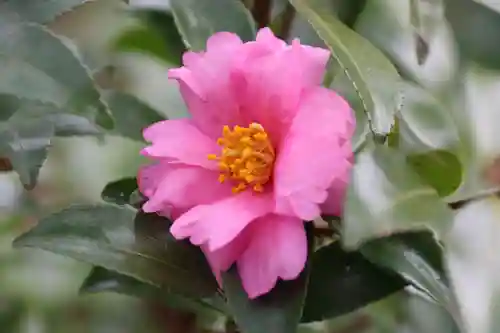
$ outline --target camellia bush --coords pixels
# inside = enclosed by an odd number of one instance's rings
[[[171,120],[137,97],[96,83],[97,69],[72,41],[51,31],[46,24],[85,2],[80,0],[28,1],[0,1],[0,158],[2,171],[15,171],[27,191],[33,189],[54,137],[91,136],[105,140],[108,135],[120,136],[144,143],[141,153],[148,160],[132,178],[117,179],[102,189],[102,204],[75,204],[41,219],[35,227],[15,240],[13,246],[39,248],[92,264],[94,268],[82,285],[81,292],[109,291],[156,299],[193,313],[205,308],[226,318],[228,333],[295,332],[300,324],[325,321],[353,311],[403,290],[443,309],[442,316],[451,323],[450,332],[493,333],[500,329],[495,310],[499,295],[498,222],[495,217],[499,177],[495,132],[500,117],[495,102],[475,104],[472,74],[500,68],[499,15],[493,1],[451,0],[297,0],[281,1],[259,0],[170,0],[169,8],[142,9],[123,3],[123,12],[141,24],[123,32],[113,43],[114,48],[142,53],[172,65],[163,75],[174,81],[190,115]]]

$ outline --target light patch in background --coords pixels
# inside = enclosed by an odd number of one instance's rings
[[[129,4],[132,6],[137,7],[153,8],[162,9],[168,9],[170,6],[170,0],[129,0]],[[199,0],[202,1],[204,0]]]
[[[500,328],[500,322],[495,322],[496,315],[493,310],[500,300],[500,258],[499,254],[500,234],[500,199],[492,198],[472,203],[466,206],[457,213],[454,226],[446,240],[446,252],[445,256],[466,329],[466,333],[481,333],[498,332]]]

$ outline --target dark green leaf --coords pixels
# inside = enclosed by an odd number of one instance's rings
[[[240,1],[230,0],[207,1],[189,0],[170,0],[171,10],[174,16],[179,31],[182,36],[187,47],[192,50],[197,51],[205,50],[206,46],[206,42],[210,36],[217,32],[225,31],[236,33],[243,41],[250,41],[255,39],[255,24],[249,12]]]
[[[80,293],[89,293],[112,292],[142,298],[146,298],[164,302],[168,307],[177,308],[188,310],[201,310],[213,307],[201,300],[193,300],[180,295],[170,293],[155,286],[140,281],[129,276],[123,275],[113,271],[107,270],[101,267],[94,267],[83,283],[80,289]]]
[[[103,190],[101,194],[102,199],[108,202],[117,204],[122,205],[129,204],[132,193],[137,189],[137,182],[136,178],[125,178],[107,184]]]
[[[7,94],[0,94],[0,121],[5,121],[9,119],[18,109],[21,103],[20,101],[17,97]]]
[[[388,133],[392,126],[394,113],[399,107],[400,102],[398,92],[384,89],[383,81],[388,80],[396,80],[400,77],[391,62],[376,48],[369,42],[338,20],[329,8],[329,0],[290,0],[297,10],[301,14],[309,21],[330,49],[335,60],[339,63],[355,90],[362,103],[364,111],[371,115],[373,129],[378,133]]]
[[[452,297],[451,290],[449,289],[443,261],[443,251],[442,246],[438,243],[430,232],[419,232],[417,233],[408,233],[395,235],[385,238],[376,240],[369,242],[362,246],[360,250],[367,259],[376,264],[398,273],[418,289],[424,292],[432,299],[441,305],[447,308],[452,304]]]
[[[51,123],[54,127],[55,135],[64,137],[71,136],[97,135],[101,133],[100,129],[95,124],[85,117],[67,113],[62,109],[51,103],[22,99],[17,99],[17,108],[13,111],[15,112],[10,119],[11,122],[22,122],[26,119],[30,119],[34,121],[46,121]],[[0,96],[0,103],[2,103],[2,96]]]
[[[309,262],[304,270],[296,280],[288,281],[279,281],[273,290],[265,295],[253,300],[249,299],[241,283],[236,267],[234,266],[227,272],[222,274],[224,290],[227,300],[229,309],[242,333],[260,333],[264,332],[283,333],[292,333],[296,331],[302,315],[307,286],[310,267]],[[311,229],[309,225],[307,225],[310,253],[313,247],[313,239]]]
[[[395,274],[381,269],[368,261],[358,252],[345,252],[338,241],[318,250],[313,254],[311,264],[312,265],[303,316],[302,322],[320,321],[340,316],[381,299],[403,288],[407,284],[402,278]]]
[[[169,12],[158,10],[137,10],[133,12],[141,19],[142,25],[124,32],[117,41],[116,45],[119,51],[127,51],[140,52],[154,56],[169,63],[176,65],[180,65],[183,52],[185,51],[185,46],[175,24],[173,17]]]
[[[107,106],[101,99],[100,94],[93,81],[89,72],[74,52],[75,48],[68,40],[64,40],[56,36],[40,25],[20,23],[14,20],[0,20],[0,65],[4,70],[0,79],[0,93],[10,94],[20,98],[24,98],[52,103],[72,114],[84,116],[91,120],[95,120],[97,124],[105,128],[112,128],[113,122]]]
[[[491,68],[500,69],[500,36],[497,32],[500,28],[500,14],[472,0],[444,0],[445,6],[445,15],[449,22],[454,32],[455,37],[462,55],[483,65]]]
[[[48,149],[50,145],[52,137],[54,136],[54,126],[50,121],[44,120],[40,120],[26,119],[26,120],[15,122],[10,121],[6,123],[0,124],[0,153],[0,157],[7,158],[10,162],[15,170],[19,175],[21,181],[28,190],[34,188],[41,167],[46,158]]]
[[[405,156],[397,151],[384,146],[378,146],[372,150],[358,154],[352,173],[344,209],[343,229],[342,233],[344,245],[350,248],[357,248],[360,244],[369,239],[386,236],[396,232],[415,229],[429,228],[442,235],[450,228],[453,218],[453,214],[446,204],[439,197],[436,191],[428,185],[424,184],[422,180],[407,162]]]
[[[148,126],[159,121],[164,120],[157,112],[135,97],[130,95],[116,92],[111,92],[106,95],[106,99],[110,107],[115,120],[115,132],[120,135],[139,141],[143,141],[142,131]]]
[[[16,240],[13,244],[18,247],[35,247],[70,257],[112,270],[169,291],[195,297],[212,296],[217,288],[217,284],[203,255],[199,249],[183,241],[176,241],[169,232],[170,224],[168,220],[157,215],[139,213],[127,206],[101,205],[81,205],[71,207],[42,219],[36,227]]]
[[[0,3],[0,10],[9,10],[14,12],[21,16],[25,20],[40,23],[48,23],[58,16],[70,10],[92,0],[52,0],[48,1],[40,0],[2,0]]]

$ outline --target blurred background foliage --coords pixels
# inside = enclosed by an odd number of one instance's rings
[[[133,176],[142,161],[138,156],[141,143],[117,135],[104,138],[58,138],[53,141],[47,160],[42,166],[38,183],[33,191],[24,192],[15,173],[0,173],[0,333],[87,333],[180,332],[223,331],[224,320],[208,313],[199,317],[153,302],[116,294],[80,295],[76,292],[92,267],[63,257],[34,250],[11,250],[11,240],[35,224],[38,218],[74,202],[91,203],[100,201],[100,192],[107,183],[122,177]],[[448,106],[449,114],[459,126],[460,136],[466,139],[467,152],[466,179],[447,201],[456,202],[496,188],[500,183],[496,159],[500,156],[498,129],[500,122],[500,15],[495,1],[450,0],[332,0],[327,15],[334,15],[370,41],[388,56],[405,78],[423,87]],[[72,40],[102,89],[112,88],[137,98],[146,113],[149,106],[170,118],[184,117],[186,110],[174,83],[167,80],[166,69],[179,65],[184,46],[174,24],[167,0],[132,0],[127,4],[120,0],[56,1],[67,6],[59,8],[23,6],[29,1],[3,0],[0,5],[6,5],[30,20],[46,24],[50,30]],[[450,257],[450,270],[457,273],[458,297],[470,304],[464,310],[479,328],[489,314],[487,299],[498,287],[491,277],[497,274],[472,275],[471,271],[485,269],[476,258],[487,260],[498,252],[498,210],[500,206],[497,197],[467,205],[458,215],[452,236],[457,246],[467,247],[468,259]],[[301,326],[303,332],[354,333],[407,332],[452,333],[452,326],[440,307],[413,294],[418,291],[406,290],[367,307],[331,321]],[[274,0],[271,26],[291,25],[287,39],[299,37],[304,44],[323,46],[323,42],[305,19],[294,14],[285,0]],[[330,85],[348,96],[352,94],[339,74]],[[123,117],[117,127],[128,129],[134,118]],[[134,103],[116,99],[117,106],[125,112]],[[356,137],[361,137],[367,130],[361,126]],[[133,140],[141,133],[129,133]],[[7,70],[7,64],[2,64],[0,72]],[[418,140],[419,127],[413,130]],[[466,223],[478,223],[472,229]],[[427,124],[436,124],[432,118]],[[500,265],[490,265],[494,270]]]

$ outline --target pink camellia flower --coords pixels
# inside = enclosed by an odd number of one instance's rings
[[[143,155],[153,159],[156,163],[142,168],[139,173],[139,188],[148,199],[142,208],[146,212],[155,212],[175,219],[170,231],[177,240],[189,238],[191,243],[201,247],[217,277],[236,263],[243,286],[251,299],[271,291],[278,279],[288,280],[295,279],[305,267],[308,249],[303,221],[311,221],[323,214],[340,214],[352,163],[351,139],[356,121],[347,102],[334,92],[321,86],[329,54],[328,50],[302,45],[296,40],[290,45],[275,37],[269,28],[259,30],[256,41],[244,43],[233,33],[218,32],[208,40],[206,52],[184,54],[183,67],[170,70],[169,77],[178,81],[182,95],[192,116],[188,119],[161,121],[144,130],[144,138],[153,144],[142,151]]]

